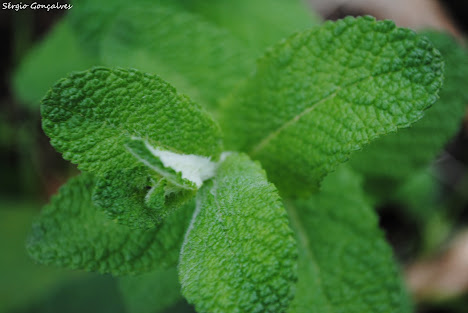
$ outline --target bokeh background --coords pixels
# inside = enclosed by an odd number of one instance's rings
[[[16,74],[25,57],[38,51],[34,49],[53,27],[68,12],[59,10],[48,12],[44,10],[0,10],[1,53],[0,58],[0,299],[0,313],[27,312],[127,312],[126,306],[120,294],[117,282],[109,276],[56,269],[34,264],[26,254],[24,246],[31,222],[58,187],[77,172],[75,167],[62,159],[49,144],[40,127],[39,103],[20,96],[15,84]],[[417,306],[418,313],[468,313],[468,121],[465,117],[456,136],[451,140],[431,167],[430,175],[437,183],[438,193],[436,203],[429,208],[422,202],[419,209],[410,210],[390,203],[379,208],[380,223],[400,262],[409,289]],[[444,30],[454,35],[461,45],[465,45],[468,28],[468,1],[398,0],[308,0],[308,7],[324,19],[337,19],[350,15],[370,14],[380,19],[389,18],[395,20],[396,24],[417,30],[430,29]],[[181,302],[166,312],[194,312],[186,302]],[[53,1],[43,1],[39,3],[57,3]]]

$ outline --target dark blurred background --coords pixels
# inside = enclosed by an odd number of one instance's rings
[[[51,28],[67,12],[63,10],[46,11],[42,10],[0,10],[1,53],[0,58],[0,164],[0,251],[0,313],[19,312],[125,312],[116,283],[111,277],[57,270],[35,265],[28,258],[24,250],[24,242],[33,218],[56,190],[77,170],[52,149],[41,129],[39,110],[21,102],[15,95],[12,86],[13,73],[23,58],[36,43],[40,42]],[[468,162],[468,123],[466,119],[456,136],[447,146],[435,165],[435,175],[444,191],[445,211],[441,216],[442,222],[436,222],[428,232],[436,237],[435,243],[429,251],[421,253],[429,235],[418,226],[418,221],[408,217],[402,208],[390,205],[379,208],[380,221],[395,252],[405,270],[408,284],[418,304],[418,312],[433,313],[468,313],[468,209],[466,205],[468,196],[467,166]],[[321,15],[323,19],[337,19],[350,15],[371,14],[381,19],[390,18],[396,21],[397,25],[418,29],[434,28],[449,31],[464,45],[468,27],[468,1],[393,0],[309,0],[310,7]],[[187,304],[182,303],[167,312],[187,311]],[[56,1],[42,1],[41,3],[56,3]]]

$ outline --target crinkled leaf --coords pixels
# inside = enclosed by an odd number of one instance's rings
[[[410,175],[427,166],[441,151],[444,146],[456,133],[460,127],[468,102],[468,90],[465,86],[468,82],[468,54],[455,40],[448,35],[437,33],[425,33],[434,44],[436,48],[440,50],[445,62],[444,84],[440,91],[440,99],[428,110],[423,118],[411,127],[381,138],[356,155],[351,161],[352,166],[371,180],[370,185],[376,186],[383,184],[382,180],[390,180],[389,184],[396,186],[401,183]]]
[[[101,48],[103,61],[107,64],[141,69],[147,72],[156,73],[198,102],[213,108],[217,103],[218,99],[228,93],[240,79],[246,76],[253,67],[256,54],[248,51],[241,42],[226,30],[218,28],[197,15],[169,6],[156,5],[143,8],[136,8],[124,10],[116,17],[103,39]]]
[[[34,224],[27,248],[30,255],[40,263],[75,269],[81,269],[117,275],[149,272],[161,268],[173,266],[177,263],[180,248],[192,211],[192,206],[188,205],[181,208],[166,218],[163,224],[151,230],[135,230],[119,224],[115,221],[111,220],[100,210],[94,207],[91,197],[96,180],[89,174],[85,173],[72,179],[60,189],[58,194],[52,198],[51,203],[44,208],[40,217]]]
[[[190,175],[182,170],[164,164],[164,160],[157,155],[158,151],[155,151],[146,141],[139,139],[133,139],[126,143],[126,148],[143,164],[154,171],[155,173],[159,174],[172,184],[182,189],[195,190],[197,189],[197,184],[201,185],[205,179],[210,178],[210,175],[202,177],[198,175],[205,165],[211,165],[214,169],[214,164],[209,162],[209,159],[200,158],[204,161],[198,163],[199,166],[195,169],[191,168],[191,173],[196,175]],[[189,161],[186,155],[185,159],[181,158],[181,161],[176,164],[180,165],[185,165],[185,163]],[[196,182],[184,177],[184,174],[191,178],[196,181]],[[208,162],[202,162],[207,160]]]
[[[399,277],[398,269],[391,250],[378,226],[377,216],[367,202],[361,186],[361,178],[347,168],[342,167],[324,180],[321,193],[304,200],[298,200],[287,206],[293,228],[296,232],[299,249],[298,281],[296,295],[289,312],[294,313],[325,312],[368,313],[402,313],[411,311],[409,301]]]
[[[227,100],[223,119],[227,140],[232,148],[248,151],[253,158],[259,159],[268,172],[271,179],[284,194],[306,194],[316,188],[323,177],[340,163],[348,159],[351,153],[381,135],[409,125],[422,117],[423,113],[437,98],[437,92],[441,84],[443,64],[441,57],[428,40],[407,29],[396,28],[391,21],[375,21],[372,17],[350,18],[326,23],[322,26],[296,34],[267,51],[266,55],[259,60],[256,73]]]
[[[39,103],[41,99],[55,82],[70,72],[84,70],[99,63],[96,57],[89,55],[84,51],[79,43],[75,33],[66,19],[57,23],[44,40],[34,47],[22,61],[19,67],[17,68],[13,78],[13,85],[16,95],[23,101],[35,108],[39,108]]]
[[[316,21],[300,1],[281,0],[272,2],[263,0],[247,1],[184,1],[164,0],[154,1],[138,0],[139,6],[121,1],[111,1],[106,5],[80,1],[70,16],[75,27],[80,30],[83,43],[99,54],[106,65],[132,67],[156,73],[174,85],[193,99],[211,108],[215,107],[219,98],[227,94],[237,82],[251,71],[255,60],[266,47],[297,30],[312,26]]]
[[[312,26],[318,21],[300,1],[280,0],[272,2],[266,0],[244,1],[210,1],[138,0],[131,3],[122,0],[102,1],[89,1],[81,0],[73,2],[74,7],[65,18],[66,32],[54,33],[51,38],[42,44],[44,52],[41,57],[30,57],[21,67],[17,83],[19,95],[37,102],[54,82],[73,70],[82,70],[98,63],[110,66],[127,66],[158,74],[195,100],[213,109],[220,96],[226,95],[236,83],[240,79],[250,72],[258,55],[269,45],[297,30]],[[87,54],[94,56],[91,64],[82,62],[88,58]],[[66,48],[66,58],[61,57]],[[44,75],[51,75],[49,79],[44,79]]]
[[[74,73],[58,82],[49,92],[43,100],[41,108],[44,132],[51,138],[51,144],[68,160],[78,165],[80,169],[100,174],[111,171],[136,167],[141,164],[124,145],[134,137],[143,138],[155,147],[179,153],[207,156],[217,156],[221,148],[219,128],[209,115],[199,106],[184,96],[177,93],[173,87],[156,76],[142,73],[136,70],[110,69],[99,67],[84,72]]]
[[[258,164],[252,161],[245,155],[231,154],[219,167],[216,177],[206,183],[200,190],[197,196],[197,206],[184,242],[179,263],[179,275],[183,293],[189,302],[194,304],[198,312],[278,312],[285,312],[293,295],[293,288],[296,277],[296,246],[286,213],[274,186],[267,181],[265,173]]]
[[[93,202],[95,206],[105,211],[110,218],[119,222],[132,228],[144,228],[149,229],[154,227],[162,222],[164,218],[193,197],[195,192],[194,190],[183,190],[169,185],[164,178],[153,178],[160,180],[155,181],[146,175],[146,170],[141,168],[119,171],[107,173],[97,179],[95,188],[93,192]]]
[[[176,186],[176,182],[187,182],[177,168],[167,168],[165,163],[158,168],[136,149],[134,143],[138,142],[152,148],[147,153],[163,153],[167,159],[176,158],[209,159],[201,156],[217,157],[221,147],[220,135],[218,126],[202,108],[184,96],[177,93],[175,89],[158,77],[133,70],[97,68],[85,72],[75,73],[57,83],[44,99],[42,107],[43,127],[53,146],[67,159],[78,165],[80,169],[87,170],[95,173],[100,177],[98,193],[95,197],[98,206],[122,223],[137,228],[149,228],[159,223],[174,207],[166,203],[181,204],[188,194],[174,187],[186,188],[180,184]],[[167,179],[173,190],[166,193],[153,193],[158,187],[161,179]],[[187,183],[192,190],[196,189],[191,182]],[[138,175],[133,172],[143,166],[143,170],[138,170]],[[165,160],[152,157],[160,163]],[[164,166],[165,172],[157,171]],[[203,184],[200,179],[197,186]],[[166,194],[172,199],[166,200]],[[131,176],[131,179],[120,180]]]
[[[101,177],[97,178],[92,197],[93,203],[97,208],[101,209],[112,219],[131,228],[141,228],[148,229],[153,227],[161,222],[168,212],[164,204],[164,192],[158,188],[159,184],[153,183],[147,175],[145,169],[139,169],[125,170],[106,173]],[[146,204],[146,199],[153,195],[150,205]]]
[[[224,96],[242,78],[253,68],[256,53],[250,51],[226,29],[219,28],[201,16],[184,8],[184,1],[152,1],[138,0],[139,6],[122,1],[106,1],[107,6],[100,2],[98,6],[92,1],[80,2],[70,17],[73,25],[79,30],[83,44],[100,57],[106,65],[136,68],[159,75],[196,101],[210,108],[215,107],[220,96]]]
[[[120,278],[120,289],[127,308],[129,313],[159,313],[175,304],[179,301],[183,299],[180,289],[180,285],[178,280],[177,269],[175,267],[167,269],[160,270],[134,277],[130,276]]]

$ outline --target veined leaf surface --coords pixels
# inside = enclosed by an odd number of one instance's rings
[[[455,40],[446,34],[431,32],[424,33],[441,53],[445,62],[444,83],[440,91],[440,98],[426,113],[424,117],[409,128],[400,130],[396,133],[380,138],[355,155],[350,162],[355,169],[364,174],[369,181],[369,185],[377,187],[383,184],[398,186],[411,175],[423,169],[440,154],[444,146],[456,133],[460,128],[468,103],[468,90],[465,86],[468,82],[468,53]],[[388,194],[388,189],[384,192]]]
[[[196,101],[208,108],[215,108],[218,104],[219,99],[227,94],[242,79],[254,68],[256,54],[252,52],[239,40],[226,30],[216,26],[197,15],[171,5],[155,5],[149,7],[122,10],[121,14],[117,15],[104,36],[101,44],[102,58],[105,64],[136,68],[159,75]]]
[[[349,169],[341,167],[337,172],[331,174],[324,180],[321,192],[307,199],[298,200],[287,205],[293,227],[297,236],[299,252],[298,280],[296,296],[288,313],[307,313],[311,312],[336,313],[411,313],[409,299],[400,280],[396,262],[394,261],[391,249],[378,227],[377,217],[372,208],[367,202],[361,186],[361,178]]]
[[[265,172],[245,155],[239,154],[231,154],[220,164],[217,175],[201,188],[197,196],[197,206],[183,245],[179,265],[179,275],[183,293],[189,303],[193,303],[199,312],[225,313],[274,312],[278,313],[285,312],[293,296],[296,277],[296,267],[297,255],[296,246],[286,213],[274,186],[267,181]]]
[[[183,237],[193,210],[191,205],[187,205],[165,219],[164,223],[151,230],[139,230],[131,229],[110,219],[101,211],[93,206],[91,197],[95,182],[95,178],[86,172],[79,176],[71,179],[67,184],[60,188],[59,192],[43,210],[39,218],[33,225],[33,229],[27,246],[29,254],[40,263],[75,269],[80,269],[116,275],[132,274],[149,272],[156,269],[174,266],[177,262]]]
[[[346,161],[352,153],[380,136],[411,124],[423,116],[423,112],[435,102],[442,81],[443,63],[440,54],[427,39],[419,36],[410,30],[398,28],[390,21],[375,21],[372,17],[350,18],[334,22],[328,22],[321,26],[296,34],[274,46],[258,61],[257,70],[233,95],[226,100],[223,123],[230,148],[247,151],[253,158],[261,161],[271,179],[285,195],[306,195],[317,188],[323,177],[340,163]]]
[[[127,142],[136,137],[145,139],[151,146],[177,153],[217,157],[221,150],[221,144],[219,127],[203,109],[185,96],[177,93],[175,89],[157,76],[143,73],[135,70],[113,69],[99,67],[83,72],[74,73],[58,82],[49,92],[43,100],[41,108],[44,132],[50,137],[52,145],[68,160],[78,165],[80,169],[98,174],[98,175],[117,170],[133,168],[140,165],[138,160],[125,146]]]

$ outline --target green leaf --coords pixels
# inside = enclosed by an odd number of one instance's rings
[[[77,313],[81,312],[94,313],[127,313],[119,291],[116,280],[112,276],[87,273],[79,273],[81,277],[72,281],[68,281],[47,290],[47,297],[35,302],[33,305],[25,307],[21,310],[10,311],[7,313],[16,312],[34,312],[61,313],[65,312],[70,313]],[[42,270],[45,267],[41,266]]]
[[[196,309],[201,312],[285,312],[293,294],[293,284],[296,278],[296,244],[284,209],[274,186],[267,181],[265,173],[256,162],[252,162],[246,155],[230,154],[219,167],[216,177],[200,189],[197,198],[197,207],[193,217],[182,248],[179,265],[179,274],[183,293],[189,302],[195,304]]]
[[[217,125],[201,107],[182,95],[178,94],[174,88],[156,76],[145,74],[135,70],[111,69],[99,67],[84,72],[74,73],[59,82],[52,88],[44,99],[41,108],[44,132],[51,138],[51,144],[68,160],[78,165],[80,169],[100,174],[112,171],[137,167],[141,164],[124,145],[134,137],[142,138],[153,147],[181,154],[192,154],[217,157],[221,149],[220,131]]]
[[[253,68],[255,60],[266,47],[295,31],[309,27],[318,22],[299,0],[277,0],[273,2],[266,0],[244,1],[210,1],[138,0],[129,4],[126,0],[96,1],[74,1],[74,8],[65,18],[66,32],[55,34],[40,46],[46,46],[41,57],[31,57],[22,67],[17,84],[20,95],[37,102],[54,82],[73,70],[83,70],[95,64],[130,67],[156,73],[198,102],[210,108],[215,108],[220,97],[228,93],[240,79],[245,77]],[[88,54],[93,56],[92,63],[81,66]],[[62,58],[62,52],[66,49],[67,58]],[[51,78],[46,80],[43,76],[51,74]],[[40,86],[35,93],[36,86]]]
[[[138,169],[106,173],[101,177],[97,179],[92,199],[95,206],[100,209],[104,210],[109,217],[118,222],[131,228],[139,228],[150,229],[158,225],[169,215],[175,210],[192,198],[195,194],[195,190],[182,190],[168,184],[165,179],[155,178],[153,179],[148,177],[144,168],[136,168]]]
[[[231,154],[220,164],[216,177],[206,183],[200,190],[197,196],[197,207],[182,247],[179,265],[179,275],[183,293],[189,303],[193,303],[199,312],[279,312],[285,312],[293,295],[293,284],[296,279],[296,266],[297,250],[286,212],[281,203],[275,187],[267,181],[265,172],[260,168],[259,164],[251,161],[246,155]]]
[[[257,70],[225,103],[223,124],[228,142],[231,148],[248,151],[253,158],[259,159],[280,191],[288,195],[305,195],[317,188],[322,178],[340,163],[346,161],[351,153],[384,134],[409,125],[422,117],[423,113],[437,98],[437,92],[441,84],[443,64],[440,55],[427,40],[406,29],[396,28],[391,21],[375,21],[372,17],[349,18],[335,22],[327,22],[322,26],[296,34],[267,51],[266,55],[258,61]]]
[[[465,113],[468,100],[468,89],[464,87],[468,82],[468,54],[455,40],[448,35],[437,33],[425,33],[441,53],[445,61],[445,75],[444,84],[440,91],[440,99],[426,113],[423,119],[415,123],[412,127],[384,137],[376,141],[360,152],[352,159],[351,163],[354,168],[365,175],[371,185],[375,186],[382,185],[384,180],[390,181],[386,185],[398,186],[412,174],[426,167],[440,152],[449,139],[453,137],[460,128]]]
[[[124,0],[102,0],[98,2],[90,0],[73,0],[73,10],[71,10],[67,16],[71,26],[76,30],[81,45],[90,53],[96,55],[100,55],[99,49],[103,34],[104,35],[113,19],[124,7],[128,7],[129,3]],[[140,5],[149,5],[152,0],[135,0]]]
[[[195,190],[201,186],[204,181],[214,176],[216,169],[216,163],[212,162],[210,158],[194,155],[182,155],[156,149],[150,146],[147,141],[133,138],[126,145],[127,149],[142,163],[163,177],[172,184],[182,189]]]
[[[278,0],[273,2],[264,0],[246,1],[170,1],[164,0],[154,1],[138,0],[139,7],[120,1],[108,1],[106,5],[80,1],[70,16],[74,26],[79,30],[84,44],[101,56],[106,65],[138,68],[148,72],[156,73],[198,102],[209,108],[215,108],[220,97],[226,95],[240,79],[245,77],[254,66],[255,60],[266,47],[297,30],[312,26],[316,21],[300,1]]]
[[[299,252],[298,282],[296,296],[291,306],[290,313],[328,312],[365,313],[402,313],[411,311],[408,297],[405,292],[391,250],[378,227],[377,216],[367,202],[361,186],[361,179],[358,175],[346,168],[340,167],[338,171],[328,176],[324,180],[321,193],[304,200],[298,200],[287,205],[293,228],[296,232]]]
[[[204,181],[214,176],[217,164],[208,158],[194,155],[182,155],[156,149],[150,146],[145,140],[135,138],[127,141],[126,148],[146,167],[110,172],[106,173],[98,179],[93,196],[93,201],[96,206],[106,211],[110,217],[125,225],[134,228],[151,228],[159,224],[168,214],[188,201],[196,194],[196,190],[202,185]],[[148,174],[149,169],[153,171]]]
[[[216,169],[216,163],[205,157],[193,155],[182,155],[156,149],[150,146],[145,140],[135,138],[128,141],[125,146],[135,157],[141,163],[142,167],[105,173],[98,179],[93,195],[93,201],[96,206],[102,209],[112,218],[123,224],[133,228],[151,228],[159,224],[166,216],[192,198],[204,181],[214,176]]]
[[[99,67],[85,72],[75,73],[57,83],[44,99],[41,108],[44,132],[51,138],[51,144],[67,159],[78,165],[80,169],[95,173],[100,178],[95,198],[97,205],[121,223],[137,228],[149,228],[158,224],[176,204],[181,205],[190,193],[174,188],[195,190],[214,173],[214,163],[210,161],[210,157],[217,158],[221,148],[221,143],[219,127],[203,109],[156,76],[139,72],[135,70],[111,69]],[[154,193],[162,178],[167,180],[166,189],[174,189],[164,193]]]
[[[157,313],[161,312],[175,304],[179,301],[183,299],[180,289],[180,285],[178,280],[177,269],[174,267],[163,270],[159,270],[135,277],[129,276],[120,278],[120,289],[127,307],[128,313]]]
[[[415,173],[407,178],[403,183],[396,188],[396,192],[391,194],[391,199],[386,199],[392,202],[397,203],[405,207],[405,213],[411,218],[419,222],[424,222],[430,218],[435,207],[440,204],[442,196],[442,192],[440,184],[437,180],[435,171],[432,169],[425,169]]]
[[[74,8],[69,16],[74,28],[81,30],[80,34],[82,43],[86,45],[91,51],[98,52],[100,47],[99,42],[108,30],[117,15],[126,11],[131,11],[135,7],[143,7],[149,11],[163,7],[172,8],[182,15],[189,13],[197,16],[208,22],[228,31],[243,42],[243,45],[253,48],[258,52],[262,52],[265,48],[280,39],[294,32],[319,23],[319,17],[312,12],[311,8],[306,6],[301,0],[240,0],[236,1],[222,0],[193,0],[189,1],[183,0],[137,0],[131,3],[123,0],[106,0],[98,2],[81,0],[74,3]]]
[[[66,19],[59,22],[52,30],[45,39],[35,46],[22,61],[16,70],[13,77],[13,86],[15,93],[21,100],[25,102],[33,108],[38,108],[41,99],[55,82],[70,72],[84,70],[99,63],[96,57],[89,55],[84,51],[79,43],[75,33]]]
[[[28,252],[38,262],[57,266],[118,275],[149,272],[156,269],[173,266],[177,263],[180,247],[193,210],[191,205],[181,208],[166,218],[163,224],[151,230],[134,230],[110,220],[103,212],[93,206],[91,195],[96,181],[90,174],[84,173],[82,175],[71,179],[67,184],[60,189],[58,194],[52,198],[51,203],[44,208],[42,214],[33,226],[33,230],[28,243]]]
[[[39,207],[37,203],[25,202],[24,197],[16,197],[11,201],[2,196],[0,199],[0,250],[2,254],[0,258],[0,313],[25,312],[26,309],[36,305],[39,300],[47,296],[51,290],[56,290],[65,281],[69,281],[81,276],[76,273],[50,268],[45,268],[34,263],[28,256],[25,250],[24,245],[27,236],[32,222]]]
[[[165,206],[164,191],[159,189],[159,184],[152,181],[146,174],[145,169],[138,168],[134,170],[126,170],[107,173],[96,180],[96,185],[94,189],[92,197],[93,203],[97,208],[101,209],[112,219],[131,228],[139,228],[150,229],[159,224],[171,211]],[[152,200],[149,204],[146,200],[151,196]]]
[[[255,56],[259,56],[265,49],[279,40],[288,36],[295,32],[306,29],[320,23],[320,19],[303,1],[297,0],[239,0],[235,1],[225,0],[190,0],[192,1],[178,0],[179,3],[191,12],[199,14],[209,21],[221,28],[226,29],[237,38],[238,38],[244,43],[242,44],[257,52]]]
[[[171,6],[158,5],[141,8],[124,9],[113,21],[107,32],[103,36],[101,47],[103,61],[107,64],[141,69],[147,72],[156,73],[198,102],[210,108],[214,108],[217,104],[219,98],[227,94],[239,80],[245,77],[253,67],[256,53],[251,52],[242,45],[244,44],[227,31],[216,27],[199,16]]]

